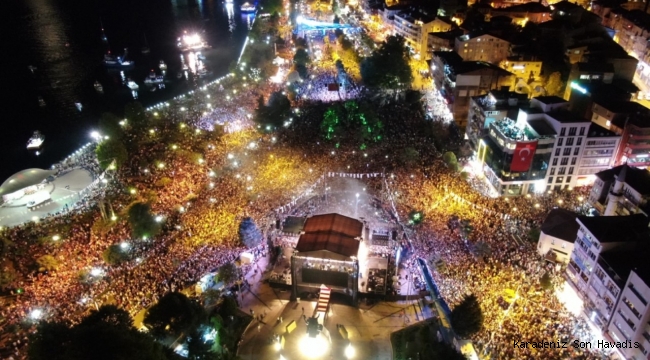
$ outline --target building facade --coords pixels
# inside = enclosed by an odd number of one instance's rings
[[[498,64],[510,55],[510,48],[511,44],[507,41],[489,34],[473,35],[467,34],[456,37],[455,48],[456,53],[466,61],[484,61],[493,64]]]

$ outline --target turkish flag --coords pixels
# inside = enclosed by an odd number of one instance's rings
[[[537,144],[537,140],[532,142],[518,142],[514,151],[510,169],[511,172],[524,172],[528,171],[531,165],[535,152]]]

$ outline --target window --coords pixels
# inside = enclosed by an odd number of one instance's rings
[[[571,181],[571,176],[568,176],[566,181],[568,182],[566,183],[570,183]]]
[[[563,157],[561,163],[561,165],[567,165],[568,163],[568,157]]]
[[[556,148],[555,152],[555,156],[559,156],[560,154],[561,149],[560,148]]]
[[[557,146],[562,146],[563,144],[563,138],[559,138],[558,141]]]
[[[568,146],[572,146],[574,141],[574,138],[568,138],[566,144]]]
[[[578,138],[576,144],[576,145],[580,146],[582,142],[582,138]]]
[[[558,183],[562,183],[564,179],[564,177],[560,176],[557,177],[555,182]]]
[[[571,160],[571,165],[576,165],[577,159],[577,157],[573,157]]]
[[[553,183],[553,179],[555,179],[553,177],[549,177],[548,183],[551,184],[549,183]]]
[[[581,75],[580,74],[580,79],[588,79],[591,77],[588,75],[583,75],[585,74]]]
[[[566,130],[566,128],[562,128],[560,134],[560,136],[565,136]]]
[[[569,136],[575,136],[576,134],[577,127],[570,127],[569,132]]]
[[[550,171],[550,175],[555,175],[555,172],[556,168],[554,167],[552,167]]]
[[[581,127],[580,130],[579,135],[582,136],[585,134],[586,127]]]
[[[578,147],[574,148],[573,156],[574,155],[578,155],[580,150],[580,149],[581,148]]]
[[[571,175],[574,173],[574,167],[570,167],[569,170],[568,174]]]
[[[558,158],[554,158],[552,164],[553,166],[557,165],[558,161]]]
[[[560,175],[565,175],[566,171],[566,167],[560,167],[558,173]]]
[[[562,154],[566,156],[571,155],[571,148],[565,148],[563,152],[564,153]]]

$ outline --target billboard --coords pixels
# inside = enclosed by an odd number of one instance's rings
[[[537,145],[537,140],[534,141],[518,142],[517,143],[513,154],[513,158],[510,167],[510,172],[525,172],[529,170],[533,160]]]

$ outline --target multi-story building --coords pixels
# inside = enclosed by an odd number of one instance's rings
[[[588,202],[595,209],[598,214],[602,214],[610,216],[618,215],[641,214],[650,215],[650,205],[648,201],[650,198],[650,171],[643,169],[638,169],[624,164],[610,169],[604,170],[595,174],[596,179],[590,193]]]
[[[577,180],[575,186],[580,186],[591,185],[595,179],[594,174],[609,168],[613,164],[616,151],[619,146],[621,137],[615,133],[604,128],[592,122],[588,129],[587,136],[582,149],[582,153],[577,170]]]
[[[540,235],[537,248],[539,254],[549,261],[568,264],[574,245],[579,227],[576,221],[578,214],[568,210],[560,208],[555,208],[548,213],[540,229]]]
[[[510,48],[511,44],[505,40],[489,34],[465,34],[456,38],[455,47],[455,51],[466,61],[484,61],[493,64],[498,64],[510,55]]]
[[[455,39],[459,36],[463,34],[463,30],[458,28],[449,31],[443,32],[434,32],[428,34],[428,39],[427,43],[429,58],[434,51],[453,51],[454,49]]]
[[[420,10],[416,11],[411,8],[400,7],[386,8],[383,11],[383,23],[395,34],[404,37],[408,46],[410,46],[414,53],[425,59],[430,59],[430,53],[428,50],[428,41],[429,33],[436,32],[447,32],[456,26],[450,19],[429,14]]]
[[[581,83],[598,82],[602,82],[607,84],[611,84],[614,77],[614,68],[612,64],[606,63],[599,63],[593,62],[591,63],[577,63],[573,64],[567,82],[567,84],[577,83],[577,79]],[[571,86],[566,86],[564,98],[569,101],[572,89]]]
[[[629,269],[622,269],[620,265],[611,254],[618,252],[632,253],[647,248],[650,243],[650,235],[648,231],[649,220],[645,215],[638,214],[627,216],[607,216],[595,217],[579,216],[577,220],[579,228],[574,248],[566,272],[569,285],[575,289],[584,303],[583,311],[593,323],[602,330],[606,330],[612,319],[616,305],[620,298],[625,282],[629,275]]]
[[[529,103],[527,95],[508,91],[492,90],[487,94],[471,98],[466,129],[466,136],[470,143],[471,147],[475,150],[478,148],[479,140],[487,135],[490,123],[507,118],[516,119],[520,107],[527,107]]]
[[[471,61],[464,61],[454,52],[434,52],[431,66],[435,86],[439,90],[451,112],[457,125],[464,131],[467,121],[470,101],[472,97],[484,94],[493,89],[512,89],[514,79],[512,74],[494,65],[485,62]]]
[[[509,57],[505,60],[499,63],[500,67],[514,74],[517,78],[526,81],[530,81],[539,80],[543,63],[536,59],[519,56],[514,57]]]
[[[506,16],[511,18],[515,24],[525,26],[526,22],[540,23],[551,20],[551,9],[543,5],[539,2],[527,2],[529,3],[520,4],[504,7],[497,7],[490,11],[490,17],[502,16]]]
[[[650,110],[639,103],[627,101],[623,102],[600,101],[594,103],[592,121],[621,136],[621,140],[614,158],[614,165],[619,165],[625,163],[631,166],[646,168],[650,165]]]

